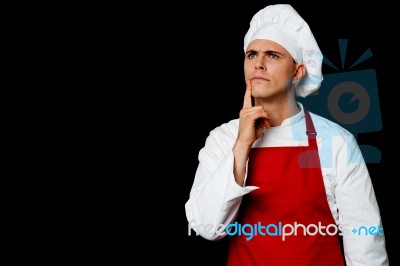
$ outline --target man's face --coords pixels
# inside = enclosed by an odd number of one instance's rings
[[[246,52],[244,63],[244,72],[246,81],[250,78],[252,86],[252,95],[256,98],[269,98],[271,99],[280,95],[286,95],[289,83],[290,85],[296,72],[296,63],[294,62],[292,57],[287,50],[277,43],[269,40],[253,40],[248,46]]]

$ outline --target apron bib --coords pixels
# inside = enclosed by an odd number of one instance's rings
[[[340,246],[338,231],[328,204],[321,170],[314,126],[308,111],[304,109],[308,139],[308,146],[292,147],[272,147],[252,148],[249,156],[247,185],[256,186],[261,188],[244,196],[236,222],[236,234],[231,236],[228,257],[228,266],[266,265],[277,266],[343,266],[344,262]],[[291,235],[282,236],[284,230],[288,234],[292,231]],[[326,235],[319,234],[319,227],[321,232]],[[243,230],[247,232],[247,235],[243,234]],[[296,222],[298,226],[294,231]]]

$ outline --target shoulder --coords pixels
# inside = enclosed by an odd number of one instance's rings
[[[335,140],[335,144],[341,144],[350,143],[357,144],[353,134],[342,126],[335,122],[319,115],[309,112],[314,124],[318,137],[327,140]]]
[[[309,112],[312,119],[315,127],[317,131],[317,135],[319,133],[328,133],[331,135],[344,136],[348,136],[353,134],[337,123],[333,121],[319,115]]]
[[[211,146],[209,145],[224,147],[222,146],[231,147],[236,139],[238,133],[239,119],[233,119],[228,122],[224,123],[217,127],[211,130],[208,137],[207,138],[206,142],[206,146]]]
[[[239,119],[233,119],[228,122],[224,123],[210,131],[210,135],[213,135],[232,136],[236,137],[239,124]]]
[[[310,113],[316,129],[320,154],[321,163],[324,168],[331,167],[333,162],[335,165],[339,165],[339,161],[342,162],[340,168],[348,169],[344,166],[350,163],[354,163],[357,165],[364,162],[363,156],[357,141],[352,133],[337,123],[316,114]]]

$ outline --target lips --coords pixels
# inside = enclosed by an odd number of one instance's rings
[[[260,76],[256,76],[251,79],[252,81],[254,80],[257,81],[255,80],[259,80],[270,81],[268,79]]]

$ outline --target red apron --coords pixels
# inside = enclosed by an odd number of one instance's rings
[[[228,258],[228,266],[235,266],[265,265],[272,266],[343,266],[344,262],[340,247],[339,238],[333,217],[328,204],[321,169],[316,140],[316,134],[312,120],[307,110],[304,110],[305,114],[308,139],[308,146],[292,147],[264,147],[251,149],[248,166],[248,174],[247,185],[257,186],[261,188],[244,196],[238,215],[236,228],[231,228],[231,235]],[[303,226],[297,226],[297,234],[287,235],[283,239],[282,230],[288,233],[295,227],[296,223]],[[318,228],[322,228],[321,232],[326,235],[319,234]],[[322,226],[330,225],[327,229]],[[247,231],[247,235],[241,233]]]

